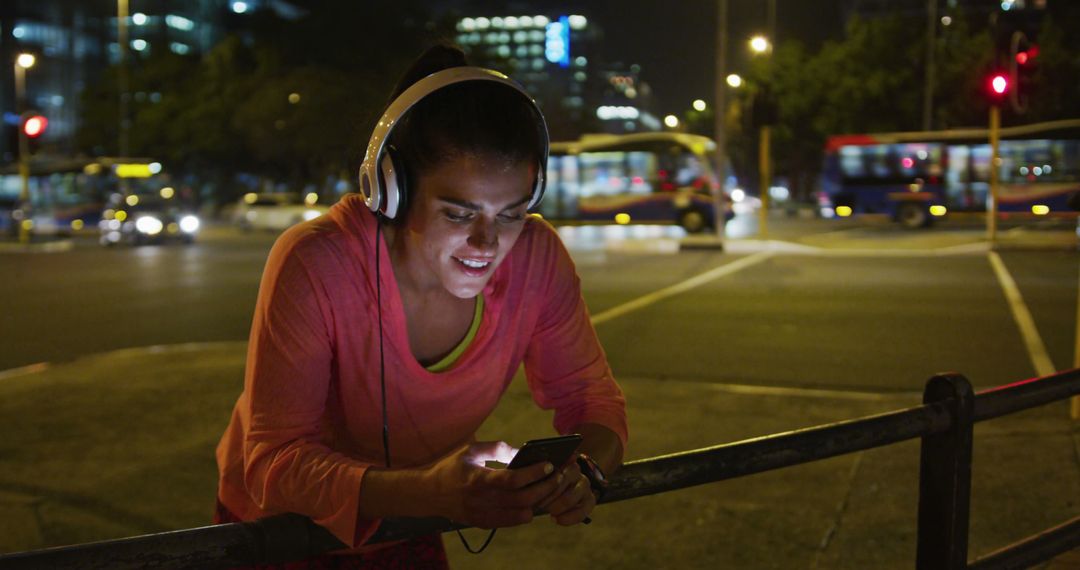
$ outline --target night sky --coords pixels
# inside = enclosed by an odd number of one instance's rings
[[[540,11],[545,14],[578,13],[588,16],[604,30],[606,55],[608,60],[641,65],[643,79],[652,86],[657,114],[680,113],[688,109],[693,99],[713,100],[717,0],[594,0],[586,2],[571,0],[542,0],[505,2],[480,0],[443,0],[440,5],[465,11],[477,10],[474,15]],[[839,38],[843,31],[842,11],[837,0],[777,0],[777,26],[779,39],[797,39],[812,48],[829,38]],[[751,36],[766,30],[766,0],[729,0],[729,72],[737,72],[747,56],[746,43]]]

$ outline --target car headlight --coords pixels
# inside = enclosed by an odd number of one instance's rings
[[[180,220],[179,225],[182,232],[189,233],[195,233],[200,228],[200,221],[195,215],[185,215]]]
[[[150,235],[155,235],[161,232],[163,228],[163,223],[155,217],[151,216],[142,216],[136,220],[136,228],[139,232]]]

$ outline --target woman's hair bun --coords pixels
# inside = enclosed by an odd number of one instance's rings
[[[449,68],[467,66],[468,64],[465,53],[458,47],[446,44],[438,44],[430,47],[422,53],[404,73],[399,80],[390,98],[391,102],[412,85],[427,76]]]

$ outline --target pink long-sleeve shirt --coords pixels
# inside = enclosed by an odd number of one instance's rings
[[[322,217],[286,230],[272,248],[262,278],[249,341],[244,387],[217,450],[220,501],[241,519],[249,520],[287,511],[307,515],[352,548],[362,544],[377,529],[378,520],[357,520],[360,489],[368,465],[384,465],[375,256],[376,246],[375,219],[358,195],[349,195]],[[470,441],[497,404],[522,362],[534,401],[541,408],[554,410],[554,428],[562,434],[585,422],[609,427],[626,444],[625,402],[591,324],[572,260],[551,225],[530,216],[519,238],[484,290],[485,303],[480,327],[470,345],[448,371],[429,373],[411,354],[403,307],[385,241],[378,242],[387,407],[393,467],[427,465]]]

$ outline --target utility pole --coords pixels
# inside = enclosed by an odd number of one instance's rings
[[[999,149],[1000,114],[1000,105],[995,103],[990,106],[989,131],[989,136],[992,153],[990,167],[990,202],[987,215],[987,226],[988,238],[992,248],[996,244],[998,211],[1000,158]]]
[[[718,0],[715,83],[715,100],[714,123],[717,160],[716,161],[716,173],[719,183],[719,187],[714,193],[714,224],[716,231],[716,238],[721,244],[724,238],[726,218],[725,183],[727,177],[726,168],[725,126],[726,106],[726,80],[727,22],[728,0]]]
[[[935,76],[935,51],[937,23],[937,0],[927,0],[927,27],[926,62],[923,107],[922,130],[927,131],[932,130],[932,118],[933,96]]]

